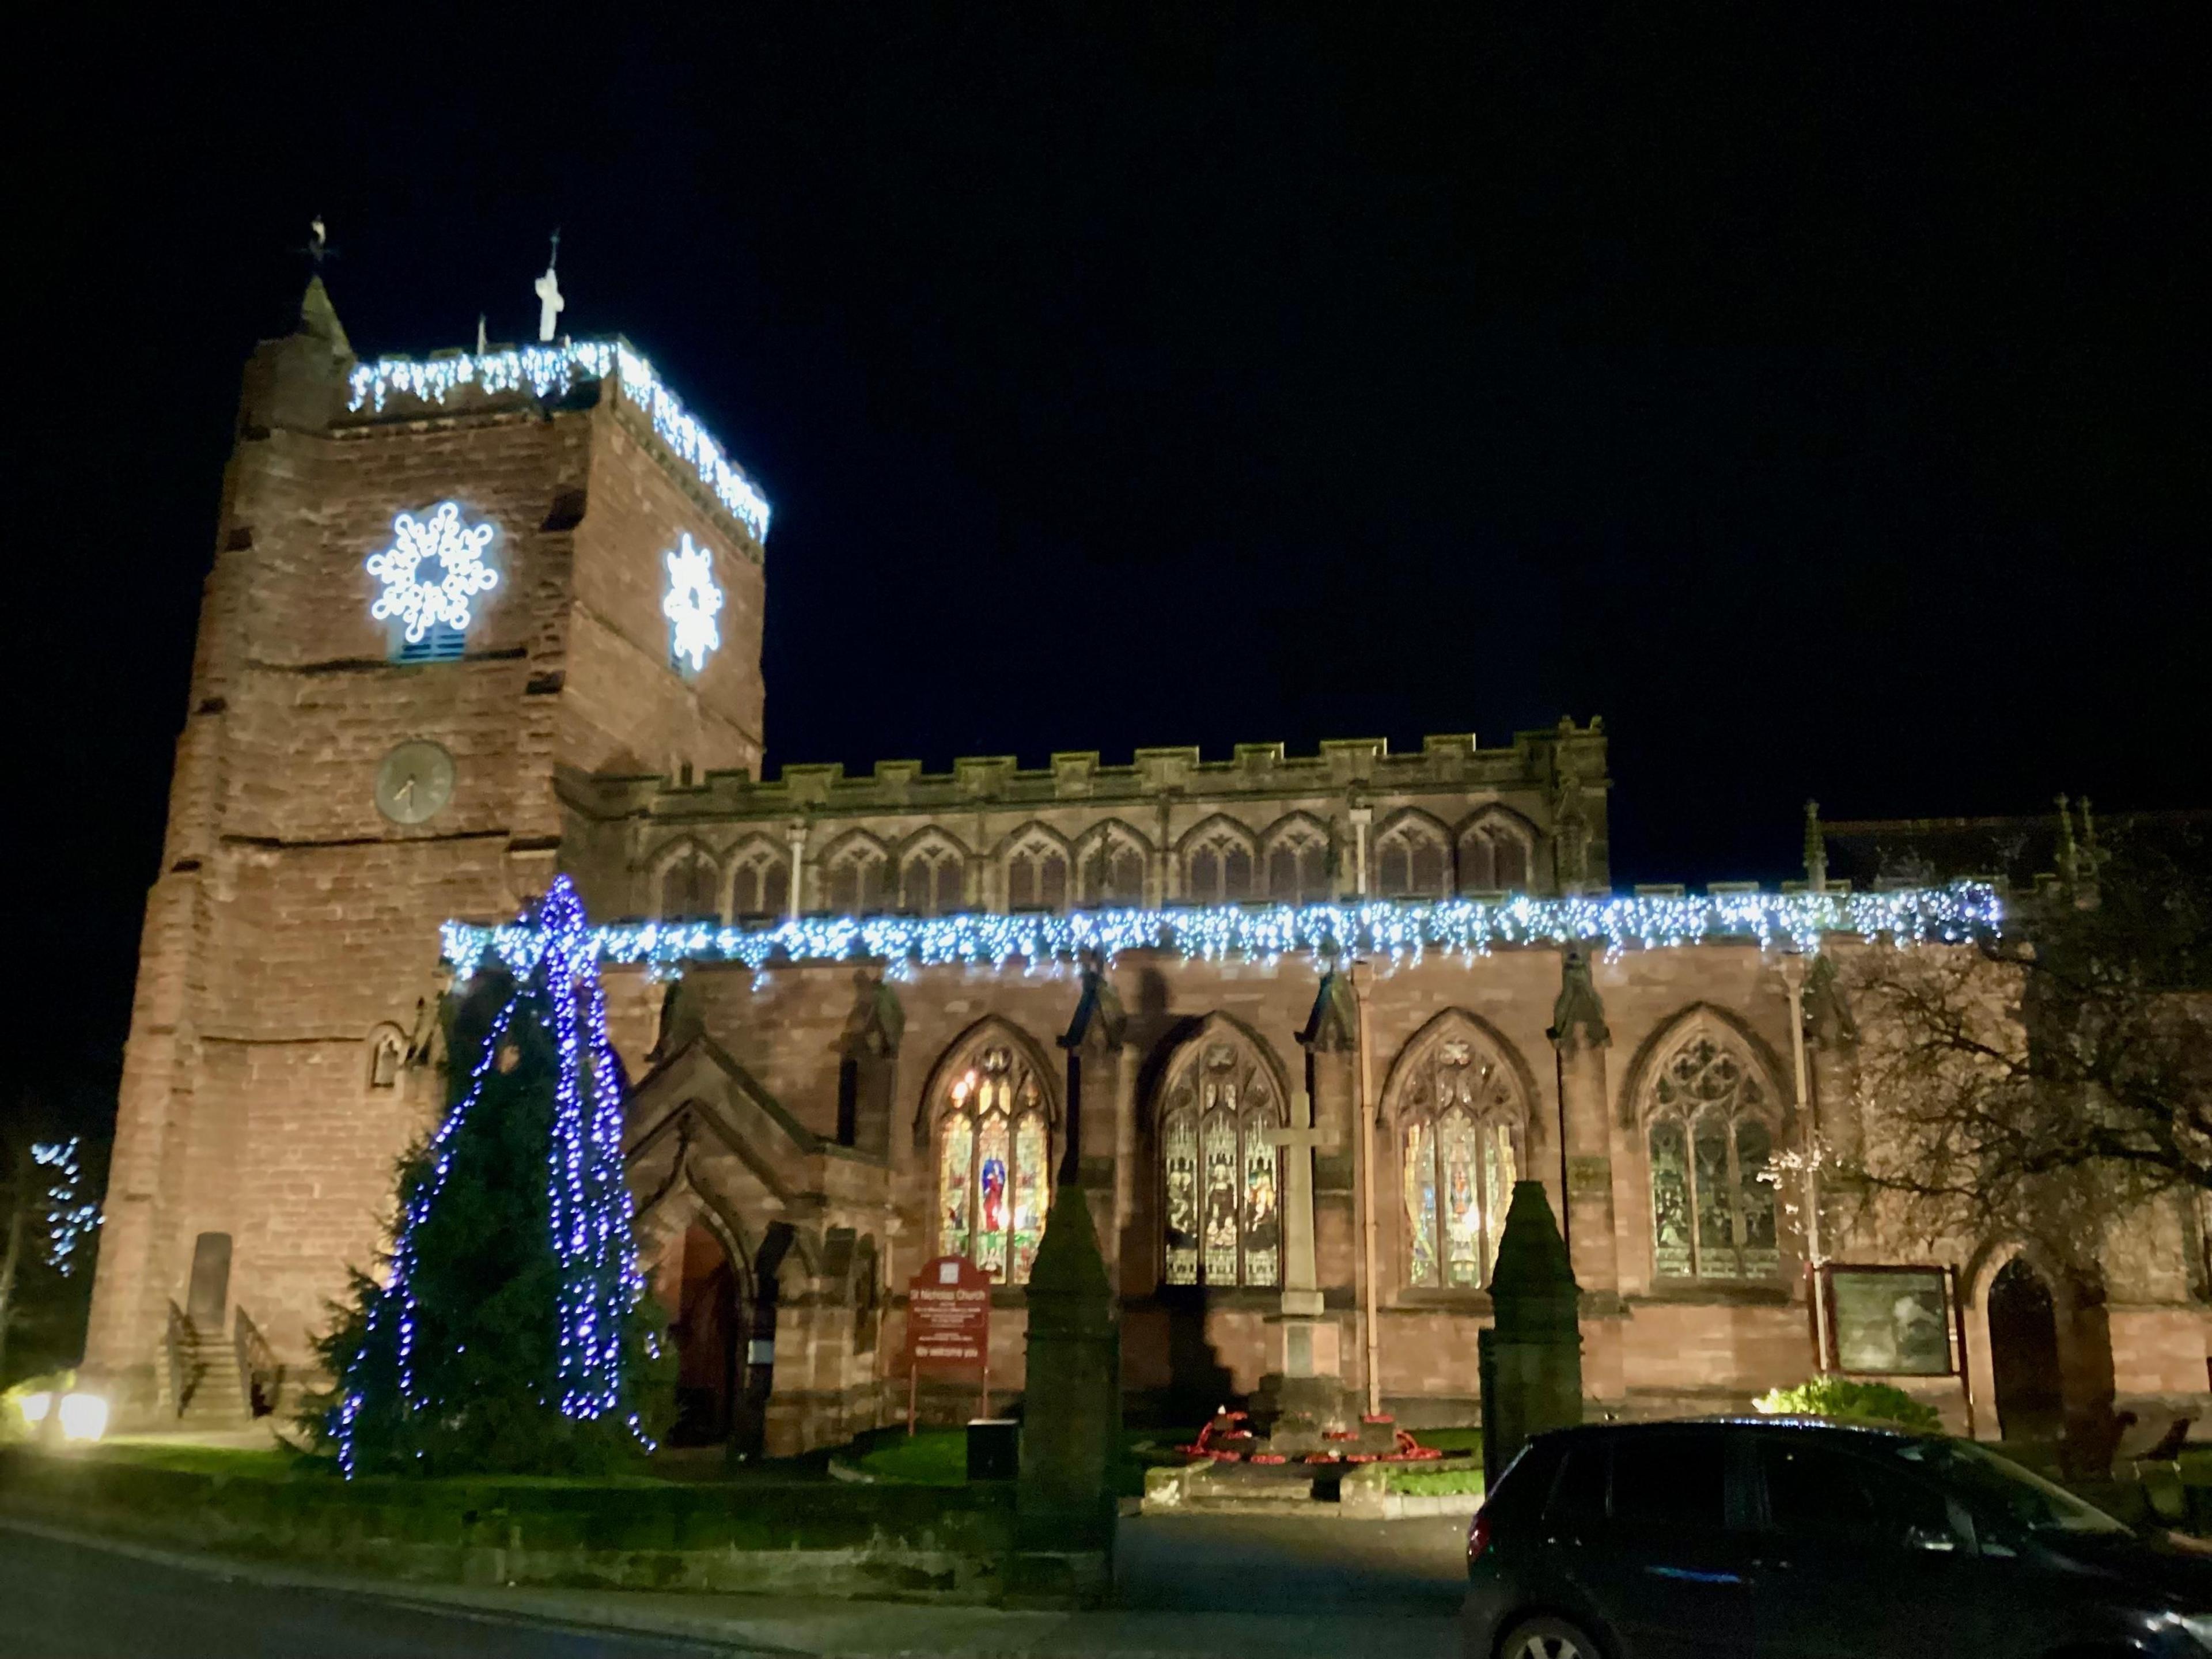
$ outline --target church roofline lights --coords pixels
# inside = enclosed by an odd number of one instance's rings
[[[359,363],[349,374],[349,410],[382,411],[389,398],[403,395],[440,405],[465,387],[494,394],[527,387],[540,398],[558,398],[577,384],[615,377],[659,436],[731,514],[748,528],[757,542],[764,544],[772,512],[766,499],[654,372],[650,362],[619,337],[604,340],[576,339],[471,354],[455,352],[421,361],[398,356]]]
[[[2002,924],[2002,900],[1986,882],[1878,892],[1717,892],[1704,896],[1601,895],[1559,898],[1516,896],[1496,902],[1464,899],[1284,906],[1230,905],[1048,913],[815,917],[750,929],[704,921],[635,923],[599,927],[590,937],[599,960],[676,973],[686,963],[737,963],[759,970],[776,962],[884,960],[896,971],[940,964],[1048,966],[1138,950],[1174,951],[1186,958],[1262,960],[1348,953],[1414,963],[1433,951],[1471,959],[1500,947],[1593,943],[1610,954],[1730,940],[1812,952],[1830,933],[1891,941],[1899,945],[1962,943]],[[449,921],[442,930],[443,952],[465,978],[493,957],[526,972],[544,946],[528,926],[483,927]]]

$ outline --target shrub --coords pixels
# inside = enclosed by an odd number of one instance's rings
[[[1892,1425],[1914,1432],[1936,1432],[1941,1430],[1941,1418],[1935,1409],[1893,1385],[1829,1376],[1813,1377],[1792,1389],[1777,1389],[1754,1401],[1754,1407],[1762,1413],[1813,1415],[1845,1421]]]

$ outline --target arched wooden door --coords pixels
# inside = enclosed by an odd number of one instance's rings
[[[669,1438],[676,1445],[717,1444],[729,1437],[742,1387],[741,1353],[744,1334],[744,1298],[738,1276],[719,1238],[708,1228],[694,1223],[682,1238],[682,1270],[676,1317],[670,1331],[678,1357],[677,1417]]]
[[[2056,1307],[2051,1288],[2025,1258],[2016,1257],[2000,1269],[1990,1286],[1988,1305],[1995,1401],[2002,1435],[2007,1439],[2057,1439],[2063,1431],[2064,1415]]]

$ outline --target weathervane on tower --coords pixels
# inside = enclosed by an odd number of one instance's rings
[[[541,343],[550,343],[556,338],[556,319],[566,304],[558,287],[556,272],[559,232],[557,228],[552,234],[548,269],[534,283],[534,289],[541,303],[538,338]]]

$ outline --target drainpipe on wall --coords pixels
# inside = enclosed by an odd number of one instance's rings
[[[1377,1311],[1377,1224],[1373,1166],[1375,1158],[1370,1006],[1372,970],[1367,961],[1353,961],[1350,972],[1358,1009],[1357,1039],[1358,1091],[1355,1117],[1357,1127],[1355,1152],[1359,1162],[1363,1235],[1362,1295],[1366,1408],[1370,1416],[1381,1413]]]
[[[1826,1374],[1830,1346],[1827,1310],[1820,1276],[1821,1255],[1820,1198],[1818,1180],[1819,1137],[1808,1084],[1808,1065],[1804,1037],[1802,995],[1806,969],[1803,957],[1793,953],[1782,957],[1781,966],[1789,1006],[1796,1111],[1802,1128],[1806,1156],[1805,1186],[1807,1248],[1816,1346],[1815,1373]]]
[[[808,834],[808,827],[804,818],[794,818],[788,827],[790,866],[787,895],[787,920],[794,923],[800,918],[802,908],[805,853]]]

